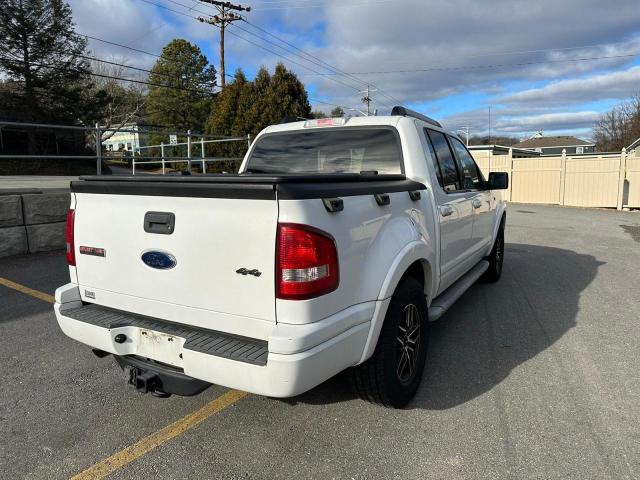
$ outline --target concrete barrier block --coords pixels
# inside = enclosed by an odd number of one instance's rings
[[[66,248],[66,243],[65,232],[66,222],[59,222],[57,223],[53,223],[37,225],[29,225],[26,227],[30,252],[35,253],[45,251],[64,249]]]
[[[0,257],[5,257],[15,255],[19,255],[28,253],[27,234],[24,226],[18,226],[14,227],[8,227],[0,228]]]
[[[47,223],[53,223],[66,221],[66,214],[69,208],[70,202],[70,197],[69,193],[45,193],[41,194],[35,194],[23,195],[22,198],[24,209],[24,217],[25,225],[33,225]]]
[[[0,196],[0,227],[18,226],[23,224],[22,201],[20,195],[8,195],[6,196]]]

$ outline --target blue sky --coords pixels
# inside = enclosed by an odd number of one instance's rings
[[[250,23],[240,22],[229,28],[226,38],[227,73],[241,67],[250,78],[262,64],[272,69],[279,60],[299,75],[309,91],[315,109],[329,111],[334,103],[348,108],[363,109],[359,91],[372,84],[374,104],[381,114],[400,103],[442,120],[452,130],[468,124],[472,134],[487,134],[490,108],[492,134],[526,137],[541,129],[547,134],[573,134],[587,138],[600,114],[640,91],[640,9],[636,0],[616,0],[615,5],[597,0],[543,0],[536,2],[517,0],[451,0],[447,2],[424,0],[261,0],[246,2],[253,10],[245,15]],[[199,45],[211,62],[218,66],[218,30],[193,18],[214,13],[212,7],[196,0],[70,0],[79,32],[158,53],[171,38],[181,37]],[[90,47],[99,57],[124,59],[129,65],[150,67],[155,58],[91,40]],[[278,37],[267,36],[260,28]]]

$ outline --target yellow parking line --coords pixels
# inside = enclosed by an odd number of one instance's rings
[[[248,395],[245,391],[230,390],[199,409],[185,416],[173,423],[143,438],[134,444],[95,464],[72,478],[72,480],[94,480],[103,478],[140,457],[159,446],[198,425],[203,421],[230,406],[237,401]],[[4,278],[0,276],[0,285],[1,285],[50,303],[55,303],[55,297],[45,293],[27,287]]]
[[[50,303],[55,303],[55,297],[51,295],[35,290],[1,277],[0,278],[0,285],[13,289],[20,292]]]
[[[102,479],[116,470],[132,462],[157,447],[196,426],[206,419],[228,407],[237,401],[248,395],[245,391],[230,390],[199,409],[185,416],[173,423],[156,432],[151,434],[132,445],[97,463],[75,476],[70,480],[89,480]]]

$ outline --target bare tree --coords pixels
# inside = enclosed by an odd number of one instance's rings
[[[100,120],[102,124],[116,129],[121,128],[141,116],[145,108],[147,100],[147,90],[143,84],[118,80],[122,78],[132,78],[131,74],[126,67],[111,64],[126,65],[126,59],[112,58],[110,64],[94,61],[91,65],[91,71],[96,74],[95,89],[90,95],[106,95],[106,104],[101,113]],[[102,135],[102,142],[114,135],[115,130],[109,130]],[[141,82],[147,79],[140,78]]]
[[[618,151],[627,146],[640,137],[640,93],[635,95],[629,100],[618,105],[602,115],[600,119],[594,127],[593,132],[593,137],[599,151]]]

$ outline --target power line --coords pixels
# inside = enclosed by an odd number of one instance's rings
[[[159,54],[152,53],[142,50],[126,45],[103,39],[85,34],[79,33],[81,36],[104,43],[120,47],[141,53],[158,58],[160,58]]]
[[[352,108],[344,105],[342,105],[336,104],[321,100],[316,99],[312,97],[308,97],[308,99],[314,103],[318,103],[327,105],[335,107],[339,107],[345,109],[349,109]]]
[[[255,46],[260,48],[281,58],[291,63],[299,66],[316,74],[322,75],[323,74],[313,69],[279,53],[265,47],[236,33],[232,29],[227,32]],[[357,91],[357,89],[353,86],[336,79],[333,79],[334,81]]]
[[[463,58],[469,59],[496,56],[518,55],[536,53],[544,53],[560,51],[577,50],[581,49],[603,47],[616,45],[620,45],[622,42],[616,44],[606,43],[596,44],[565,47],[558,47],[542,49],[512,51],[496,52],[476,54],[477,55],[464,56]]]
[[[156,72],[146,69],[138,67],[131,66],[124,64],[116,62],[106,60],[90,56],[82,55],[77,55],[77,57],[86,59],[115,66],[121,67],[138,71],[156,75],[174,79],[175,77],[174,75],[164,74]]]
[[[322,73],[309,67],[279,53],[267,48],[244,37],[230,30],[229,33],[253,45],[277,56],[284,59],[293,64],[297,65],[314,73],[320,74]],[[233,25],[233,26],[269,44],[294,55],[306,61],[322,68],[326,68],[321,65],[298,54],[290,50],[264,38],[248,30],[243,28],[236,24]],[[341,84],[346,87],[358,90],[356,87],[335,79],[333,81]],[[162,5],[154,3],[149,0],[141,0],[147,3],[151,3],[161,8],[165,8],[170,11],[175,12],[175,10],[167,8]],[[194,8],[174,0],[167,0],[172,3],[187,8]],[[209,12],[203,12],[200,10],[194,9],[195,11],[209,16]]]
[[[309,58],[317,60],[322,65],[320,65],[341,75],[352,79],[358,82],[364,86],[369,85],[375,88],[384,96],[392,101],[400,103],[400,101],[392,96],[387,94],[378,86],[367,82],[332,65],[316,56],[313,55],[289,42],[281,38],[244,18],[245,23],[246,23],[283,43],[302,53]],[[246,29],[241,29],[248,32]],[[236,26],[240,28],[242,27]]]
[[[100,74],[91,72],[85,72],[89,75],[117,80],[125,81],[148,85],[155,86],[177,90],[196,92],[197,93],[212,94],[211,92],[172,86],[139,80],[124,78],[116,76]],[[60,70],[72,71],[80,73],[84,73],[80,70],[68,68],[35,62],[28,62],[32,65],[37,65]],[[310,101],[335,107],[350,108],[346,106],[333,103],[311,97],[307,97]],[[129,68],[134,68],[137,70],[148,71],[146,70],[132,67],[114,62],[110,62],[93,58],[95,57],[81,56],[84,58],[94,59],[94,60]],[[9,60],[18,63],[24,63],[19,61]],[[226,76],[233,78],[232,74]],[[45,94],[41,92],[35,92],[39,94]],[[147,112],[148,115],[151,112]]]
[[[277,56],[291,63],[299,66],[319,75],[322,75],[322,73],[296,61],[279,53],[267,48],[236,33],[229,29],[228,32],[236,37],[241,39],[253,45]],[[198,18],[180,11],[176,10],[154,2],[150,0],[139,0],[166,10],[194,19],[199,20]],[[244,29],[242,29],[262,40],[286,51],[286,49]],[[177,0],[167,0],[172,3],[186,8],[190,8],[189,6],[176,1]],[[357,88],[335,79],[332,80],[357,91]],[[195,11],[209,16],[209,12],[203,12],[200,10],[194,9]],[[310,61],[305,59],[304,59],[306,61]]]
[[[367,82],[334,66],[333,65],[287,41],[263,28],[251,22],[243,16],[245,23],[290,47],[297,51],[301,52],[310,62],[335,72],[340,75],[354,80],[362,85],[371,86],[378,90],[381,95],[394,102],[401,103],[398,99],[386,93],[378,86]],[[266,40],[245,29],[237,25],[235,26],[248,33],[264,40]],[[290,51],[278,45],[278,47],[296,55],[301,58],[305,58],[303,56]]]
[[[161,58],[161,55],[136,48],[128,45],[81,33],[78,33],[87,38],[103,43],[115,46],[133,51],[158,58]],[[277,56],[308,70],[309,68],[282,55],[241,36],[234,32],[228,32],[233,35],[249,43]],[[158,7],[163,8],[178,14],[186,16],[190,18],[197,19],[197,17],[189,15],[156,3],[149,0],[140,0]],[[350,108],[350,107],[308,97],[313,102],[341,108]],[[149,83],[136,80],[126,79],[120,79],[124,81],[130,81],[137,83],[147,84]],[[198,0],[189,8],[197,12],[204,13],[193,8],[197,5],[199,0]],[[173,3],[178,4],[186,8],[186,6],[175,1],[169,0]],[[178,87],[162,86],[167,88],[181,89]],[[233,78],[232,75],[225,74],[226,77]],[[350,88],[355,88],[349,85],[343,84]],[[253,27],[261,28],[257,26],[252,24]],[[134,67],[125,66],[129,69]]]
[[[160,55],[148,52],[131,47],[127,45],[114,42],[100,38],[82,34],[80,34],[91,39],[105,43],[128,49],[149,55],[160,58]],[[350,108],[344,105],[340,105],[317,99],[312,97],[308,97],[310,101],[331,106],[345,108]],[[226,77],[233,78],[233,75],[225,74]],[[167,87],[165,88],[179,88],[177,87]]]
[[[327,65],[335,71],[341,71],[321,60],[316,59],[326,64],[322,65],[317,62],[304,57],[288,49],[254,33],[237,25],[232,25],[255,37],[278,48],[294,55],[306,61],[322,68],[328,68],[324,65]],[[322,75],[322,73],[281,54],[252,41],[236,33],[229,29],[229,33],[255,46],[286,60],[287,61],[319,75]],[[147,0],[140,0],[142,1],[181,15],[191,18],[197,18],[183,12],[175,10],[160,4]],[[189,6],[175,0],[167,0],[170,2],[181,7],[191,9],[197,12],[209,15],[209,12],[202,12],[201,10],[195,9],[195,5]],[[332,81],[357,91],[359,88],[333,78]],[[251,24],[253,26],[264,31],[284,43],[288,43],[258,26]],[[293,47],[311,57],[313,56],[290,44]],[[382,94],[394,101],[399,101],[386,94]],[[366,86],[366,82],[356,79],[355,80]]]
[[[525,62],[493,64],[487,65],[465,66],[436,67],[422,68],[379,71],[357,72],[351,74],[364,75],[388,74],[403,73],[414,73],[436,71],[471,70],[497,68],[512,66],[523,66],[539,64],[573,62],[590,61],[606,59],[625,58],[640,56],[640,52],[629,54],[579,58],[555,60],[545,60]],[[327,76],[334,75],[331,73],[322,73]]]
[[[246,38],[229,29],[229,33],[251,44],[277,56],[284,59],[293,64],[297,65],[318,75],[324,75],[323,73],[313,69],[310,67],[296,61],[284,55]],[[287,51],[287,49],[272,42],[264,38],[250,32],[245,29],[241,29],[248,33],[280,49]],[[358,91],[358,87],[344,82],[340,80],[333,78],[333,81],[356,91]],[[315,63],[303,58],[304,60],[317,66]],[[242,28],[237,25],[234,25],[235,28]],[[298,56],[300,56],[292,52],[288,52]]]
[[[193,16],[181,11],[176,10],[161,4],[148,0],[139,0],[141,1],[155,6],[172,12],[189,18],[196,19],[197,21],[197,17]],[[188,8],[188,6],[182,5],[186,8]],[[171,3],[175,3],[179,4],[177,2],[173,2]]]
[[[214,95],[214,92],[210,92],[202,90],[179,87],[158,83],[126,78],[113,75],[108,75],[66,67],[36,62],[27,62],[31,65],[40,66],[47,68],[50,68],[55,70],[66,71],[84,74],[97,77],[130,82],[152,86],[196,93],[207,95]],[[26,62],[8,59],[4,59],[16,63],[24,63]]]
[[[255,9],[256,11],[277,10],[299,9],[312,8],[325,8],[328,6],[325,2],[324,4],[309,4],[303,5],[297,4],[289,6],[281,6],[267,7],[263,8],[259,7]],[[337,2],[331,6],[337,7],[342,7],[359,6],[373,4],[377,4],[388,3],[395,0],[360,0],[362,1],[351,3],[344,2],[338,3]]]

